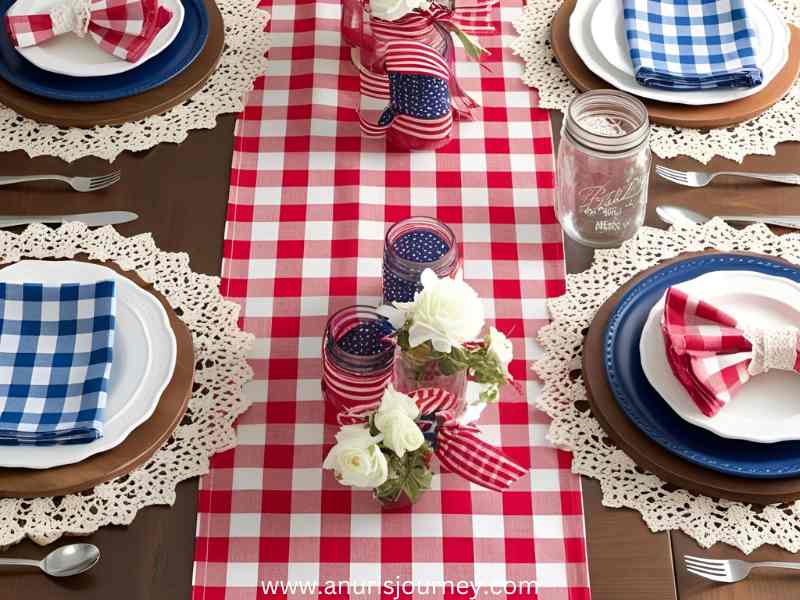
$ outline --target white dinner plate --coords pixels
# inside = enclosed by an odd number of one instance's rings
[[[173,12],[170,22],[159,32],[151,45],[139,61],[132,63],[114,56],[100,49],[96,43],[88,36],[81,38],[72,33],[63,34],[36,46],[16,49],[21,55],[36,66],[46,71],[76,77],[90,77],[114,75],[125,72],[137,67],[160,53],[171,44],[177,35],[183,22],[185,13],[181,0],[161,0],[161,5]],[[18,0],[8,10],[7,15],[25,14],[47,12],[64,0]]]
[[[674,91],[651,88],[640,85],[635,79],[625,37],[621,0],[578,0],[570,19],[570,41],[581,59],[591,71],[614,87],[640,97],[672,103],[691,105],[706,105],[728,102],[746,97],[759,92],[778,74],[788,60],[789,30],[779,13],[765,0],[751,0],[753,25],[757,36],[757,45],[760,49],[759,63],[765,79],[762,84],[753,88],[739,88],[691,91],[679,90]]]
[[[78,261],[47,261],[25,260],[0,269],[0,282],[39,282],[52,285],[64,283],[86,283],[112,278],[117,284],[117,314],[112,364],[105,417],[103,437],[87,444],[44,446],[0,446],[0,467],[16,467],[42,469],[78,462],[95,454],[106,451],[122,443],[129,434],[152,415],[164,390],[171,379],[174,370],[176,357],[176,341],[163,305],[152,295],[125,277],[106,267]]]
[[[800,374],[787,371],[774,370],[754,377],[737,392],[728,404],[713,417],[703,415],[672,371],[667,359],[661,324],[664,307],[664,297],[651,310],[640,340],[640,350],[642,366],[647,379],[659,394],[679,416],[688,422],[713,432],[721,437],[767,443],[800,439]],[[741,323],[756,323],[762,327],[797,325],[800,321],[800,285],[788,279],[747,271],[723,271],[710,273],[676,286],[694,296],[700,297],[732,315]]]

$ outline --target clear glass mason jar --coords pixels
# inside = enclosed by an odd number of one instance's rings
[[[412,302],[416,293],[422,289],[420,282],[422,272],[430,267],[440,278],[454,276],[460,264],[460,255],[457,240],[451,228],[437,219],[426,217],[412,217],[396,223],[389,228],[385,237],[383,263],[383,301],[387,304],[394,302]]]
[[[418,389],[427,388],[439,388],[451,393],[459,400],[458,404],[454,411],[454,416],[459,417],[466,409],[466,392],[468,380],[466,368],[446,375],[440,370],[439,362],[428,357],[423,345],[406,353],[398,346],[396,350],[392,382],[395,388],[399,391],[408,394]]]
[[[386,318],[378,314],[373,307],[354,305],[345,308],[335,313],[329,318],[323,337],[322,355],[323,371],[321,386],[325,399],[340,411],[380,401],[393,372],[394,344],[383,338],[393,332],[393,328]]]
[[[556,168],[556,215],[566,234],[579,243],[596,248],[615,246],[634,235],[645,219],[651,157],[648,141],[650,129],[647,110],[641,101],[630,95],[616,90],[596,90],[581,94],[572,100],[565,114]]]

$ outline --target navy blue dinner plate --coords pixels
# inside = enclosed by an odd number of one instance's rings
[[[800,440],[767,444],[722,438],[709,431],[693,425],[680,418],[651,386],[642,370],[639,348],[641,333],[652,307],[661,299],[667,288],[712,271],[749,271],[787,278],[800,283],[800,269],[766,258],[727,254],[710,254],[677,262],[646,277],[625,293],[611,315],[604,333],[604,362],[609,384],[621,409],[634,424],[651,439],[669,451],[693,463],[722,473],[749,478],[780,478],[800,475]]]
[[[92,102],[109,101],[140,94],[163,84],[179,74],[193,62],[202,51],[207,39],[209,26],[207,10],[202,0],[182,0],[185,8],[184,22],[172,43],[159,54],[135,69],[115,75],[81,78],[52,73],[36,67],[17,52],[5,27],[0,27],[0,77],[15,86],[32,94],[57,100],[75,102]],[[6,13],[15,0],[0,0],[0,19],[4,19]]]

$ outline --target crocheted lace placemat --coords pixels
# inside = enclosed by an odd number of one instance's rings
[[[239,305],[220,296],[218,278],[192,272],[187,254],[159,251],[149,233],[125,238],[109,227],[91,231],[82,223],[68,223],[54,230],[40,224],[31,226],[20,234],[0,232],[0,262],[7,263],[27,258],[71,258],[78,254],[88,254],[91,259],[114,262],[125,270],[135,272],[165,296],[192,333],[196,363],[193,392],[186,415],[171,437],[149,461],[129,474],[97,486],[91,490],[56,498],[47,497],[28,499],[0,498],[0,546],[8,546],[28,537],[40,544],[49,544],[63,535],[87,535],[106,525],[125,525],[131,523],[139,509],[150,505],[175,503],[175,487],[181,481],[207,472],[211,455],[233,447],[236,442],[234,420],[250,406],[242,392],[244,384],[253,377],[246,358],[254,337],[238,329]]]
[[[652,531],[680,529],[705,548],[722,541],[749,553],[763,544],[774,544],[793,552],[800,550],[800,501],[763,507],[708,497],[673,488],[654,475],[643,471],[620,449],[603,441],[607,436],[589,411],[582,412],[575,403],[588,400],[583,378],[570,378],[570,371],[580,370],[584,328],[588,328],[597,310],[618,288],[639,272],[678,254],[712,248],[724,251],[747,251],[780,257],[800,265],[800,234],[775,235],[762,224],[737,231],[717,218],[702,226],[674,228],[667,231],[644,227],[636,237],[616,249],[596,251],[593,265],[583,273],[567,275],[567,294],[549,301],[552,322],[540,330],[539,339],[545,354],[533,367],[543,382],[543,389],[536,405],[552,418],[547,438],[557,446],[573,453],[572,471],[600,480],[604,506],[630,508],[638,511]]]
[[[800,80],[798,80],[785,98],[758,117],[734,127],[703,130],[653,125],[650,140],[652,151],[663,159],[685,155],[706,163],[716,155],[741,162],[749,154],[775,155],[776,144],[786,141],[800,141]],[[564,111],[570,101],[578,92],[557,64],[549,41],[550,23],[562,0],[529,0],[521,18],[514,24],[520,36],[512,43],[512,50],[526,62],[522,80],[539,91],[540,107]],[[800,3],[792,0],[769,0],[789,23],[800,24]]]
[[[241,111],[243,107],[243,96],[252,89],[254,80],[265,72],[267,61],[266,55],[269,45],[269,35],[264,31],[270,14],[258,8],[259,0],[217,0],[225,28],[225,47],[218,66],[203,88],[186,101],[164,113],[121,125],[98,126],[90,129],[76,128],[61,128],[31,120],[0,104],[0,152],[22,150],[32,157],[43,155],[58,157],[68,162],[87,156],[94,156],[113,161],[122,151],[142,151],[164,142],[181,143],[192,129],[210,129],[215,127],[218,115]]]

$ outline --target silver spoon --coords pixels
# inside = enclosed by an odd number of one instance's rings
[[[8,565],[37,567],[52,577],[67,577],[82,573],[90,569],[99,561],[100,551],[95,545],[80,543],[67,545],[52,551],[41,561],[29,559],[7,558],[0,558],[0,565]]]
[[[673,205],[661,205],[656,208],[656,212],[660,219],[668,224],[679,225],[683,225],[690,223],[699,225],[705,223],[711,219],[711,218],[690,209]],[[797,229],[800,229],[800,216],[743,215],[719,215],[720,218],[726,221],[745,223],[760,223]]]

